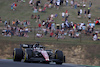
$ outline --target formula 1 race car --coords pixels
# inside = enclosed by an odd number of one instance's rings
[[[20,48],[14,48],[13,55],[13,61],[22,61],[20,60],[24,59],[24,62],[43,62],[47,63],[54,62],[57,64],[63,64],[61,63],[65,62],[65,56],[63,56],[63,52],[59,50],[56,50],[54,54],[52,51],[53,50],[45,50],[45,46],[44,48],[41,44],[40,46],[39,43],[35,43],[34,45],[24,44],[20,44]],[[22,47],[26,49],[24,51],[22,48]]]

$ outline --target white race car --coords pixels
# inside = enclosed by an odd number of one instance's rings
[[[56,62],[56,64],[63,64],[61,63],[65,62],[65,56],[63,56],[63,52],[59,50],[56,50],[54,54],[52,51],[53,50],[45,50],[45,47],[44,47],[40,45],[38,44],[40,43],[37,43],[33,45],[25,44],[20,44],[20,48],[14,48],[13,55],[13,60],[16,61],[22,61],[20,60],[24,59],[24,62],[46,62],[44,63]],[[22,47],[26,49],[24,51],[22,48]]]

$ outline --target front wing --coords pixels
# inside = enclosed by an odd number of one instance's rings
[[[61,61],[58,59],[49,59],[49,61],[47,61],[43,58],[36,58],[32,57],[32,58],[26,60],[26,62],[52,62],[63,63],[63,61]]]

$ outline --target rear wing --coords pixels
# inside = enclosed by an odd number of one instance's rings
[[[33,45],[29,44],[20,44],[20,48],[33,48]]]

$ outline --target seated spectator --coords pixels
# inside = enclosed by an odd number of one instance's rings
[[[31,7],[33,3],[33,0],[30,0],[29,3]]]
[[[34,9],[33,13],[38,13],[37,7],[34,7]]]
[[[16,23],[14,19],[12,22],[12,25],[16,25],[14,24]]]
[[[41,12],[42,11],[41,6],[38,11]]]
[[[84,9],[86,6],[85,2],[83,5]]]
[[[43,34],[41,34],[37,33],[36,36],[36,37],[41,38],[43,37]]]
[[[37,15],[36,15],[32,18],[37,19]]]
[[[93,39],[92,37],[93,41],[96,41],[98,37],[97,38],[97,33],[93,34]]]
[[[51,2],[50,4],[49,2],[48,8],[51,8],[52,6]]]
[[[50,34],[50,37],[53,37],[54,33],[52,31]]]
[[[26,26],[24,29],[24,37],[30,37],[26,34],[30,31],[29,30]]]
[[[98,39],[99,41],[100,39],[100,30],[98,34],[97,33]]]
[[[78,2],[77,7],[80,7],[80,4]]]
[[[39,23],[38,26],[39,30],[41,30],[41,23]]]
[[[80,35],[79,32],[76,32],[75,34],[75,38],[79,38]]]
[[[45,6],[42,10],[42,12],[45,12],[46,8]]]
[[[99,20],[96,20],[95,24],[98,25],[100,25],[100,24]]]
[[[2,31],[2,35],[6,36],[6,30],[4,28]]]
[[[58,14],[55,14],[54,16],[55,18],[58,17]]]

